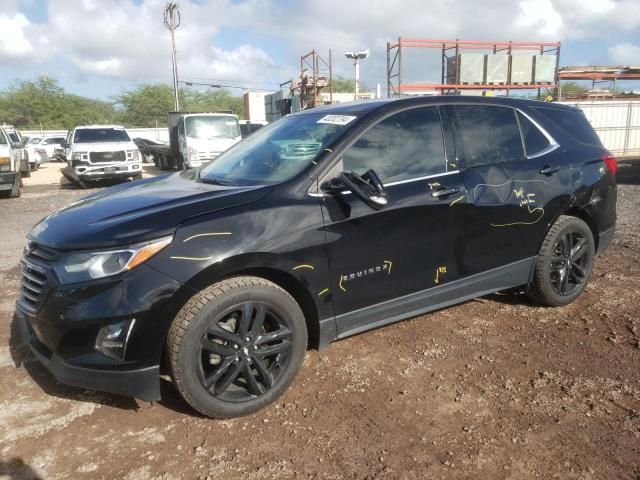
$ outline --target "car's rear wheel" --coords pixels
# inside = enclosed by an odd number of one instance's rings
[[[587,224],[579,218],[568,216],[561,216],[558,220],[550,229],[541,247],[536,263],[533,281],[529,293],[534,300],[546,306],[559,306],[568,304],[575,300],[584,290],[592,272],[595,256],[595,244],[592,232]]]
[[[236,277],[219,282],[202,291],[189,300],[177,315],[170,329],[167,342],[169,360],[172,377],[183,398],[195,409],[205,415],[216,418],[231,418],[253,413],[279,398],[295,377],[306,351],[307,331],[304,316],[298,304],[287,292],[271,282],[258,277]]]

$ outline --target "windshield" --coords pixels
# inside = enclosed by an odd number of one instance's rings
[[[76,129],[74,136],[74,143],[85,143],[108,142],[116,142],[131,141],[126,131],[121,128],[92,128],[90,129]]]
[[[28,143],[31,144],[36,144],[41,142],[42,138],[36,137],[29,139]]]
[[[231,184],[273,184],[289,180],[309,166],[323,151],[331,145],[348,129],[347,124],[356,117],[329,115],[320,112],[285,117],[261,129],[222,154],[215,160],[201,171],[200,180],[206,182],[223,182]]]
[[[235,138],[240,136],[240,131],[238,121],[235,116],[204,116],[188,116],[185,120],[185,130],[188,137],[199,139],[224,138]]]

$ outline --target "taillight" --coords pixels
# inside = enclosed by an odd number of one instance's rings
[[[614,176],[617,172],[617,160],[615,156],[610,153],[606,152],[608,153],[604,154],[602,158],[604,162],[608,168],[612,173]]]

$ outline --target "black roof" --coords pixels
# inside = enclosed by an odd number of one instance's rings
[[[335,104],[310,109],[295,113],[294,115],[302,115],[312,113],[321,113],[343,115],[352,115],[361,116],[386,107],[403,105],[410,106],[416,105],[469,103],[480,104],[502,105],[514,107],[522,106],[556,108],[574,110],[571,106],[535,100],[520,99],[511,97],[495,97],[448,95],[444,96],[440,95],[434,96],[416,96],[396,98],[387,98]]]

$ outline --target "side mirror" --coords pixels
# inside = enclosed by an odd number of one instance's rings
[[[332,195],[339,193],[350,190],[341,179],[339,176],[323,183],[320,187],[323,192]]]
[[[375,171],[370,170],[361,176],[353,172],[349,173],[345,172],[340,173],[336,178],[324,183],[321,187],[323,191],[330,194],[334,194],[349,190],[357,197],[372,209],[379,210],[386,206],[388,202],[388,197],[383,185]]]

